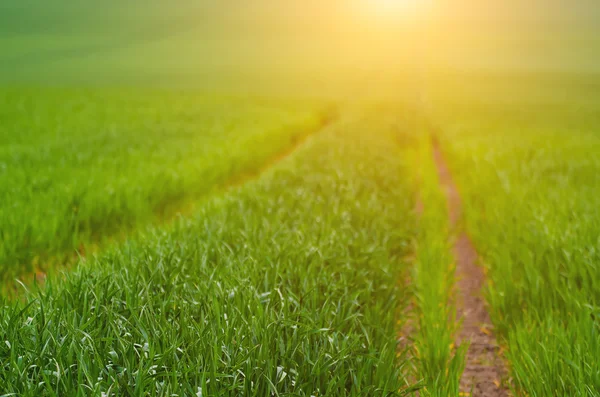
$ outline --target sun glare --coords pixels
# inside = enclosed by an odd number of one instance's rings
[[[415,5],[419,0],[372,0],[373,6],[381,8],[381,12],[397,12],[404,11],[408,8]]]
[[[431,0],[357,0],[360,10],[363,15],[368,15],[382,19],[394,20],[409,19],[425,11],[426,6]]]

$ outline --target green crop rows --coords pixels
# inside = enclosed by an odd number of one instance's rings
[[[143,95],[119,91],[96,92],[51,90],[40,92],[7,91],[0,98],[2,116],[0,152],[1,183],[0,218],[1,225],[0,268],[2,282],[35,271],[46,271],[57,263],[62,263],[77,249],[83,254],[103,239],[114,237],[120,231],[172,215],[188,201],[195,199],[238,174],[255,172],[270,158],[321,127],[331,115],[306,105],[272,105],[180,94],[147,92]]]
[[[395,146],[393,129],[382,123],[373,135],[365,135],[365,121],[347,121],[312,138],[297,154],[256,181],[208,202],[191,218],[179,221],[169,230],[155,230],[59,278],[50,278],[45,288],[16,305],[5,306],[0,321],[0,334],[7,342],[0,347],[3,368],[0,372],[0,387],[8,392],[29,395],[54,394],[63,395],[113,393],[135,395],[194,395],[199,389],[206,395],[387,395],[406,387],[396,355],[396,314],[405,298],[397,282],[408,248],[413,224],[410,219],[412,198],[403,173],[406,165]]]
[[[0,391],[28,396],[47,395],[403,395],[419,389],[422,396],[458,395],[466,348],[454,346],[460,323],[456,321],[454,264],[450,248],[453,233],[432,156],[429,125],[433,120],[446,128],[436,130],[464,199],[464,224],[481,255],[489,283],[485,294],[509,373],[506,382],[516,395],[595,395],[600,383],[595,362],[599,354],[597,282],[597,221],[598,135],[588,129],[596,123],[597,101],[583,99],[576,105],[522,99],[517,110],[503,103],[500,96],[481,100],[480,94],[449,98],[440,92],[426,121],[405,105],[343,109],[339,121],[328,107],[314,103],[254,101],[159,92],[43,90],[5,92],[3,110],[11,122],[3,125],[3,135],[11,138],[2,145],[4,190],[2,239],[5,285],[12,285],[0,313]],[[41,269],[49,274],[42,286],[26,276],[20,286],[9,279]],[[19,245],[23,230],[38,236],[37,244]],[[76,261],[75,251],[100,251]],[[423,212],[415,213],[415,200],[422,202]],[[66,261],[77,266],[60,272]],[[79,199],[78,210],[73,212],[72,199]],[[544,114],[559,107],[551,120]],[[53,107],[59,94],[61,107]]]
[[[468,324],[498,342],[481,348],[506,366],[506,375],[486,380],[514,396],[600,396],[600,28],[600,10],[595,2],[479,2],[482,8],[416,0],[372,1],[303,1],[204,2],[180,0],[176,7],[159,0],[76,2],[65,0],[0,0],[0,396],[257,396],[465,396],[465,373],[475,373],[469,341],[461,345],[465,307],[461,276],[473,281],[452,246],[457,241],[472,240],[483,274],[482,298],[493,324]],[[441,149],[459,193],[461,211],[453,212],[433,157]],[[425,2],[439,8],[427,18],[406,18]]]
[[[482,255],[489,281],[487,297],[493,321],[504,343],[515,389],[533,396],[587,396],[600,394],[600,294],[600,241],[599,236],[600,214],[598,204],[600,193],[600,100],[594,95],[593,86],[576,88],[572,83],[556,82],[552,83],[564,96],[531,97],[542,86],[535,82],[525,85],[508,101],[500,89],[503,79],[494,78],[485,86],[497,94],[484,96],[468,92],[463,96],[446,96],[439,108],[439,119],[446,127],[442,136],[465,202],[465,222]]]

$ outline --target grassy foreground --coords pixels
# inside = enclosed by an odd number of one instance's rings
[[[53,89],[32,90],[14,89],[0,92],[0,110],[3,122],[0,126],[0,234],[0,283],[36,271],[45,272],[73,257],[76,249],[84,253],[103,241],[127,230],[174,215],[185,203],[196,199],[218,185],[237,175],[258,170],[271,158],[324,125],[331,115],[315,105],[218,98],[188,93],[115,90],[75,90]]]
[[[44,289],[25,293],[21,302],[4,302],[0,315],[0,390],[25,396],[94,395],[132,395],[263,396],[267,395],[332,396],[385,396],[402,394],[408,385],[403,376],[403,352],[397,350],[397,314],[407,299],[398,282],[414,231],[412,193],[405,174],[407,164],[395,144],[395,130],[386,122],[374,117],[366,121],[346,121],[311,138],[296,154],[258,180],[207,202],[192,218],[179,220],[171,230],[156,229],[73,271],[49,279]]]

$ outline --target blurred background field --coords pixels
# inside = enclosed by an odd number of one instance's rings
[[[175,6],[156,0],[145,1],[71,2],[59,0],[53,2],[8,0],[0,4],[0,83],[14,85],[97,85],[190,88],[222,92],[327,96],[353,96],[359,90],[371,94],[398,93],[398,84],[417,75],[424,80],[428,73],[450,79],[456,74],[507,73],[507,86],[517,74],[536,74],[556,78],[597,75],[600,44],[598,7],[593,1],[561,2],[494,2],[448,1],[444,2],[397,0],[405,6],[381,6],[394,1],[381,0],[317,1],[280,3],[266,0],[247,3],[181,0]]]

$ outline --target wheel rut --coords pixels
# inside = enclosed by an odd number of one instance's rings
[[[485,276],[481,267],[477,264],[478,256],[475,247],[466,232],[458,227],[462,214],[462,201],[444,157],[439,141],[433,139],[433,154],[440,183],[447,197],[450,225],[458,234],[453,246],[453,251],[456,263],[457,287],[457,320],[462,321],[462,326],[456,338],[456,347],[464,343],[469,343],[464,371],[460,383],[460,391],[463,396],[487,397],[508,396],[507,390],[502,384],[502,380],[506,373],[504,363],[499,354],[499,347],[493,332],[490,318],[481,291],[485,283]]]
[[[49,270],[67,269],[90,256],[105,249],[109,246],[121,243],[144,228],[152,225],[157,226],[167,226],[173,223],[179,218],[191,217],[198,207],[214,196],[222,194],[258,179],[270,170],[276,167],[286,159],[290,157],[312,137],[335,124],[339,118],[336,108],[321,117],[316,126],[298,131],[290,144],[268,157],[259,165],[254,168],[239,171],[227,177],[223,181],[217,182],[207,192],[196,197],[181,198],[165,205],[160,214],[156,213],[157,221],[146,223],[135,228],[123,228],[120,232],[109,235],[100,236],[96,241],[92,241],[89,248],[82,245],[77,252],[73,252],[67,259],[60,262],[40,266],[31,272],[20,274],[18,283],[11,286],[0,287],[0,298],[4,296],[13,297],[18,296],[21,287],[35,283],[41,286],[45,284]]]

